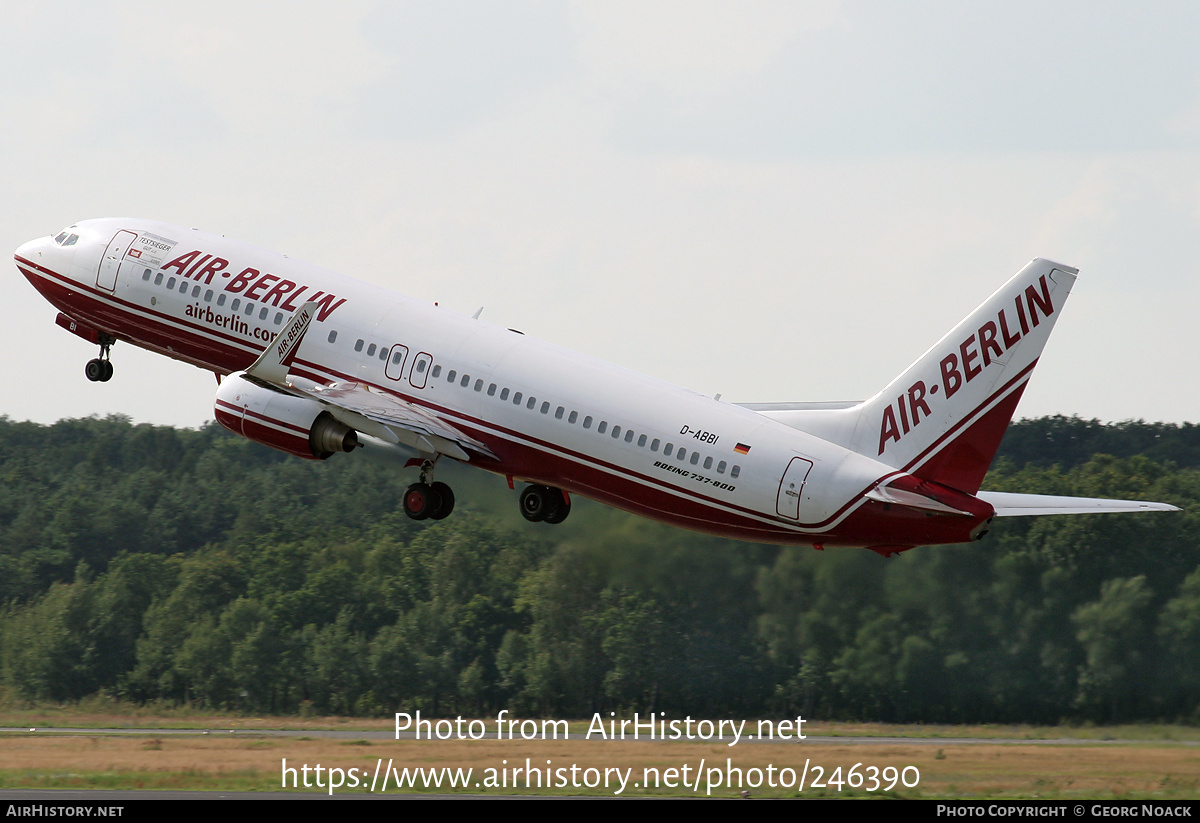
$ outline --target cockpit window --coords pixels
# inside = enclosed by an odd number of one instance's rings
[[[63,230],[54,237],[54,241],[57,245],[64,246],[70,246],[75,244],[79,240],[79,235],[71,231],[77,227],[73,225]]]

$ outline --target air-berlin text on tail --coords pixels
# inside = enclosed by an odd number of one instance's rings
[[[289,311],[295,311],[303,302],[312,301],[318,304],[316,320],[323,321],[346,300],[320,290],[309,293],[309,287],[252,267],[244,267],[234,275],[228,260],[212,254],[205,254],[200,250],[192,250],[176,257],[161,266],[162,271],[175,270],[181,277],[211,286],[215,274],[227,280],[222,291]]]
[[[1037,285],[1030,285],[1015,297],[1011,310],[1003,307],[997,312],[996,319],[986,321],[940,360],[940,381],[927,385],[924,380],[918,380],[884,409],[881,421],[878,452],[881,456],[889,442],[898,442],[931,414],[929,401],[939,396],[948,399],[998,361],[1026,335],[1054,312],[1047,275],[1042,274]]]

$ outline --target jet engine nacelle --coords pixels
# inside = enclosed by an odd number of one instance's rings
[[[336,452],[350,452],[359,446],[357,432],[334,418],[321,403],[311,399],[295,396],[251,380],[240,372],[227,376],[218,387],[214,407],[216,419],[223,427],[250,440],[308,459],[326,459]]]

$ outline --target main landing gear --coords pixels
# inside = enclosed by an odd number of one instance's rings
[[[91,360],[86,364],[85,373],[88,380],[92,382],[108,382],[113,375],[114,370],[110,360],[110,348],[117,340],[112,336],[101,334],[99,339],[100,347],[100,357]]]
[[[537,485],[529,485],[522,491],[519,502],[521,514],[529,521],[556,524],[563,522],[570,513],[571,505],[567,492],[552,487]]]
[[[414,520],[441,520],[448,516],[454,508],[455,500],[453,492],[447,484],[432,480],[436,459],[422,461],[419,481],[408,486],[404,493],[402,502],[405,513]],[[570,513],[571,503],[567,493],[559,489],[541,485],[529,485],[521,492],[519,503],[521,514],[530,522],[562,523]]]
[[[453,492],[447,484],[440,482],[431,482],[435,461],[426,460],[422,464],[419,482],[410,485],[406,490],[403,497],[403,507],[406,514],[414,520],[434,519],[441,520],[448,516],[453,511],[455,500]]]

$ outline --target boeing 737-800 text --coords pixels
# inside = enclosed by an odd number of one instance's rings
[[[111,378],[110,348],[118,339],[214,371],[220,381],[213,410],[220,424],[243,436],[302,457],[323,459],[367,445],[396,453],[421,472],[402,500],[408,516],[444,518],[454,506],[453,492],[433,477],[440,458],[448,458],[529,483],[518,499],[526,519],[558,523],[569,514],[571,494],[580,494],[629,511],[698,531],[770,543],[868,547],[887,556],[921,544],[964,542],[981,538],[996,515],[1174,510],[1165,504],[981,492],[979,487],[1078,272],[1072,268],[1036,258],[876,396],[863,402],[736,405],[694,393],[484,322],[219,236],[147,220],[97,218],[21,246],[14,255],[19,269],[60,313],[57,322],[101,349],[85,370],[91,381]]]

